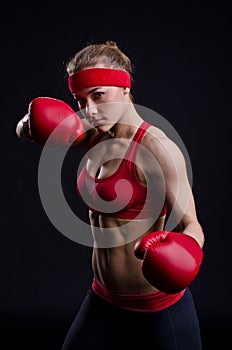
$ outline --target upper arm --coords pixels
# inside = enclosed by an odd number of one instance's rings
[[[168,211],[172,216],[173,225],[180,225],[186,227],[189,223],[193,222],[197,223],[198,221],[196,213],[194,198],[188,177],[185,159],[179,147],[171,140],[168,137],[164,136],[163,137],[155,138],[151,145],[151,151],[159,166],[159,170],[157,170],[157,166],[154,165],[154,171],[156,174],[156,178],[159,178],[163,183],[162,189],[165,193],[163,194]]]

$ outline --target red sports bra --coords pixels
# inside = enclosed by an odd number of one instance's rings
[[[144,121],[138,129],[127,151],[126,156],[122,160],[118,168],[114,174],[103,178],[96,178],[91,176],[88,172],[85,164],[77,180],[77,192],[84,200],[88,205],[90,210],[99,214],[116,218],[127,219],[144,218],[151,218],[154,214],[154,202],[147,198],[147,188],[138,178],[136,170],[136,165],[133,161],[135,157],[137,143],[141,143],[140,142],[150,124]],[[166,214],[166,206],[165,203],[159,215],[162,216]],[[103,132],[102,138],[105,134]]]

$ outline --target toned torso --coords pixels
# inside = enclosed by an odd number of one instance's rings
[[[119,293],[148,293],[157,290],[149,284],[143,276],[141,268],[141,260],[137,259],[134,254],[134,247],[135,243],[139,237],[149,232],[162,230],[164,226],[165,216],[160,217],[154,222],[148,224],[146,220],[135,220],[132,222],[129,220],[115,218],[108,216],[100,215],[95,212],[90,211],[89,214],[93,236],[96,242],[104,242],[103,245],[94,246],[92,258],[93,274],[110,290]],[[99,178],[107,177],[115,173],[120,164],[121,160],[114,158],[118,153],[122,157],[126,152],[129,142],[125,143],[122,139],[122,142],[117,142],[110,144],[103,142],[98,145],[99,148],[89,153],[88,161],[86,166],[88,171],[91,176]],[[146,169],[147,165],[143,157],[138,154],[135,163],[140,165],[137,169],[137,176],[142,183],[145,183],[145,179],[141,169]],[[102,141],[110,140],[110,137],[106,136]],[[146,139],[141,141],[141,144],[145,143]],[[142,233],[137,233],[133,236],[134,231]]]
[[[137,259],[134,254],[134,247],[136,240],[119,246],[104,248],[93,248],[92,263],[94,275],[109,289],[115,292],[122,293],[147,293],[157,290],[147,282],[143,276],[141,268],[141,260]],[[119,225],[119,220],[122,226],[124,220],[101,216],[94,213],[90,212],[90,218],[92,227],[96,226],[109,228],[112,226],[114,230],[113,235],[117,235],[123,239],[123,230]],[[164,225],[164,216],[159,218],[150,230],[150,232],[162,230]],[[95,235],[94,229],[93,227],[93,235]]]

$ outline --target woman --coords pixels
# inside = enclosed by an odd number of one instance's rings
[[[92,285],[85,298],[64,342],[62,350],[79,349],[91,349],[96,346],[102,349],[163,349],[201,350],[201,343],[198,319],[189,286],[199,271],[203,255],[204,234],[197,217],[193,195],[188,180],[184,158],[178,146],[161,130],[145,121],[136,111],[131,93],[132,67],[130,60],[117,46],[115,42],[88,45],[71,58],[67,65],[69,88],[84,118],[80,120],[77,116],[62,129],[62,137],[58,136],[55,142],[66,143],[71,142],[73,147],[88,147],[86,162],[77,180],[77,191],[89,206],[89,216],[94,242],[92,262],[94,276]],[[44,107],[60,109],[59,101],[54,99],[39,98],[32,101],[28,114],[18,123],[17,130],[18,137],[26,137],[43,144],[55,127],[51,122]],[[164,231],[166,216],[171,214],[176,222],[175,232]],[[70,112],[70,106],[65,106],[64,119]],[[59,124],[60,120],[56,119],[55,125]]]

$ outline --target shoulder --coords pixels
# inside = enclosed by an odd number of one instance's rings
[[[152,125],[147,129],[146,135],[145,133],[142,144],[145,148],[151,155],[159,164],[162,168],[179,167],[185,165],[185,160],[182,152],[178,145],[172,140],[160,129]]]
[[[162,154],[162,152],[166,153],[166,150],[171,150],[176,151],[174,150],[180,149],[179,148],[174,141],[173,141],[167,136],[165,132],[164,132],[160,129],[152,125],[147,129],[142,142],[143,146],[147,148],[153,154],[157,155]]]

